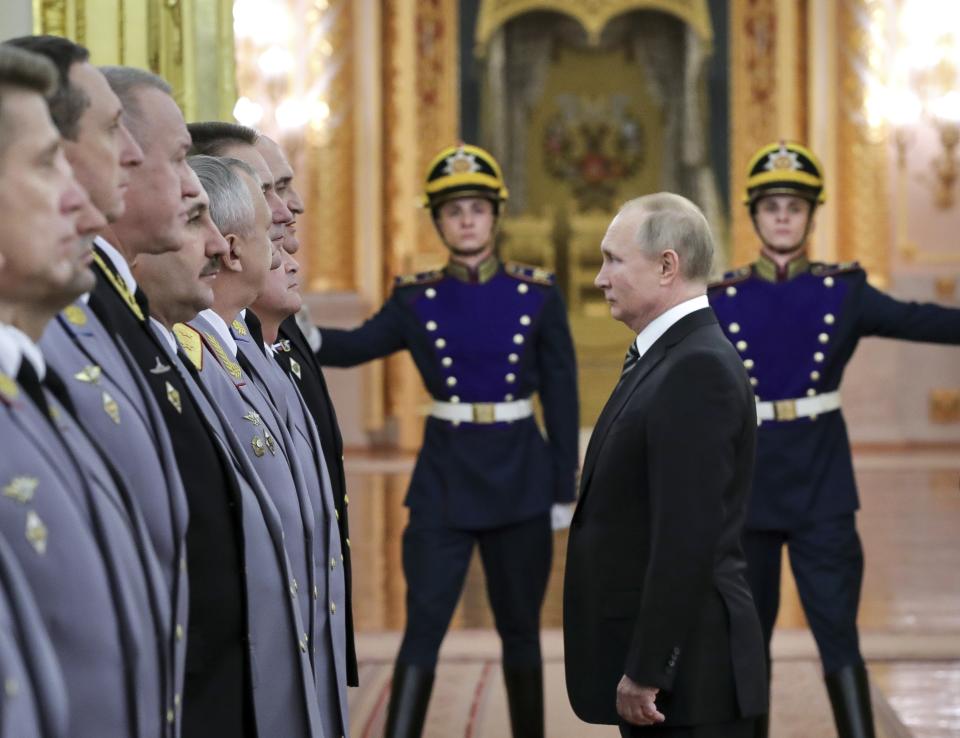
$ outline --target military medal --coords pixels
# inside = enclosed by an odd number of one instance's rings
[[[46,551],[48,531],[38,514],[35,511],[31,510],[27,512],[25,528],[25,536],[28,542],[31,544],[38,554],[43,555]]]
[[[2,492],[4,496],[25,504],[29,502],[33,499],[35,491],[38,485],[38,480],[33,477],[19,476],[13,478],[10,483],[3,487]]]
[[[276,444],[273,437],[265,427],[264,429],[264,438],[266,442],[266,445],[271,454],[272,455],[276,455]]]
[[[178,413],[182,413],[182,406],[179,392],[168,382],[166,382],[166,391],[168,400]]]
[[[299,363],[291,357],[290,364],[291,372],[299,379],[301,379],[301,368]]]
[[[251,411],[242,417],[243,419],[249,421],[255,426],[259,426],[261,423],[261,419],[258,413]]]
[[[97,383],[102,375],[102,371],[100,367],[96,365],[87,365],[80,371],[75,374],[74,378],[81,382],[93,384]]]
[[[103,409],[115,424],[120,425],[120,420],[119,407],[115,400],[105,391],[102,394]]]
[[[251,445],[256,456],[258,458],[262,457],[265,453],[265,446],[263,441],[259,436],[255,435],[251,441]]]

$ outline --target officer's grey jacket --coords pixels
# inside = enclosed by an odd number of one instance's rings
[[[6,390],[0,399],[0,416],[5,452],[0,459],[0,477],[3,493],[0,497],[0,533],[6,538],[31,584],[40,612],[61,664],[71,706],[68,733],[72,738],[115,736],[155,736],[172,734],[163,707],[165,684],[164,650],[159,624],[165,621],[162,575],[141,519],[125,492],[119,488],[88,438],[62,405],[48,392],[41,391],[51,417],[44,415],[20,386],[3,377],[0,381]]]
[[[270,356],[256,345],[258,331],[252,331],[245,321],[238,317],[230,327],[240,355],[245,358],[250,377],[270,401],[287,430],[302,468],[311,504],[315,513],[314,556],[317,561],[317,584],[313,594],[318,601],[315,614],[313,649],[314,671],[325,731],[329,735],[349,735],[347,695],[346,626],[346,588],[337,516],[329,474],[315,423],[298,389],[292,380]]]
[[[3,692],[0,702],[0,738],[67,738],[67,694],[59,664],[28,583],[8,544],[0,536],[0,682]]]
[[[225,411],[213,401],[213,395],[181,360],[169,342],[173,337],[158,329],[162,343],[170,349],[169,359],[198,407],[212,427],[225,456],[229,458],[239,491],[243,532],[249,635],[254,703],[258,735],[318,738],[323,736],[307,644],[304,638],[304,623],[298,603],[298,591],[285,545],[285,535],[279,512],[247,454],[243,443],[232,430]]]
[[[285,535],[285,542],[294,577],[292,588],[301,609],[301,617],[306,627],[301,636],[308,648],[314,638],[313,627],[316,602],[312,595],[316,582],[317,563],[313,557],[314,514],[299,461],[295,455],[289,434],[269,401],[244,372],[230,348],[223,345],[213,324],[202,313],[186,326],[177,326],[178,341],[199,341],[202,346],[198,369],[201,381],[215,403],[223,413],[230,427],[243,444],[245,455],[252,464],[278,511]]]
[[[48,363],[62,379],[76,416],[122,477],[144,520],[163,573],[170,617],[162,626],[168,650],[170,688],[166,703],[179,725],[180,712],[176,707],[183,690],[188,602],[186,559],[187,503],[171,442],[162,414],[132,359],[119,339],[115,342],[97,316],[78,300],[48,325],[40,344]],[[168,365],[157,370],[171,371]]]

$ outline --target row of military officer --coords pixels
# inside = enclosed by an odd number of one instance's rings
[[[0,318],[0,406],[3,452],[0,465],[0,736],[80,738],[186,736],[327,737],[349,735],[346,688],[357,680],[351,616],[349,555],[341,440],[320,367],[292,317],[300,308],[295,219],[303,210],[289,164],[276,143],[246,128],[214,123],[186,124],[165,80],[137,68],[92,66],[85,48],[63,38],[33,36],[0,44]]]

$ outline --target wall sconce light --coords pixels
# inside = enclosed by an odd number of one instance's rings
[[[937,207],[944,209],[950,209],[955,203],[954,191],[958,175],[957,147],[960,142],[960,92],[951,91],[938,100],[931,107],[932,118],[938,131],[943,152],[934,159],[933,165],[936,177],[935,200]]]

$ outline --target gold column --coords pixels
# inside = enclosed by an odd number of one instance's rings
[[[832,52],[837,55],[838,84],[833,86],[833,94],[837,95],[835,129],[837,141],[835,166],[836,188],[833,194],[837,209],[836,232],[836,256],[839,261],[859,261],[867,270],[873,283],[884,286],[889,278],[890,262],[890,222],[885,208],[889,200],[887,189],[888,150],[878,132],[870,129],[866,116],[866,88],[864,70],[870,75],[878,72],[884,62],[881,49],[876,48],[870,25],[885,27],[888,4],[886,0],[845,0],[836,4],[838,41]]]
[[[453,0],[434,0],[412,3],[407,0],[384,0],[384,118],[385,186],[384,217],[385,284],[389,284],[393,275],[443,264],[445,257],[444,248],[437,238],[427,213],[418,207],[424,173],[429,161],[440,147],[456,140],[458,126],[457,3]],[[387,411],[396,421],[397,439],[401,448],[411,450],[419,448],[423,425],[422,407],[427,399],[419,377],[407,353],[388,359],[386,372]]]
[[[34,32],[66,36],[89,48],[93,64],[119,64],[145,68],[161,75],[173,86],[176,98],[188,120],[216,118],[229,119],[235,99],[232,22],[232,0],[34,0]]]
[[[731,265],[739,265],[754,260],[757,249],[757,242],[748,213],[742,202],[749,159],[759,147],[779,138],[805,139],[807,134],[806,117],[807,39],[806,0],[734,0],[730,3],[731,55],[730,61],[731,119],[731,140],[730,151],[732,231]]]

